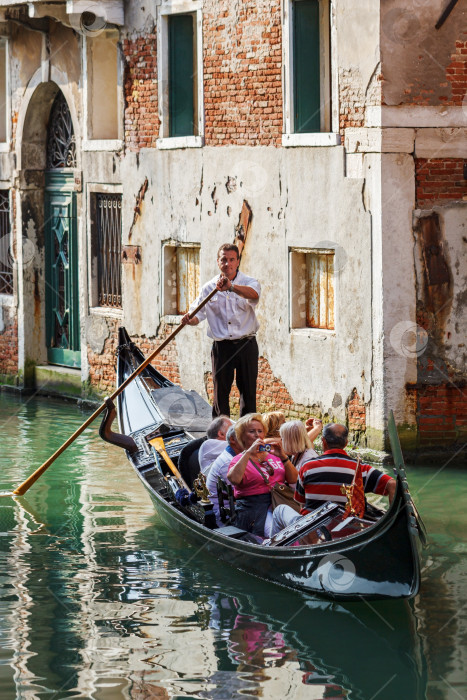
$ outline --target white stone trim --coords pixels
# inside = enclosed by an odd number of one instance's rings
[[[160,138],[156,140],[157,149],[164,150],[190,148],[201,148],[204,144],[204,138],[200,136],[185,136],[184,137]]]
[[[323,147],[340,145],[341,141],[340,133],[318,133],[295,134],[282,134],[282,147]]]
[[[160,122],[159,138],[157,142],[158,148],[175,148],[200,147],[204,145],[204,84],[203,61],[203,31],[202,0],[198,0],[191,2],[187,0],[173,0],[157,7],[157,69],[158,91],[158,114]],[[196,118],[197,134],[193,136],[169,138],[168,79],[168,58],[167,54],[168,40],[168,26],[167,17],[173,14],[192,14],[195,18],[196,26],[197,92]],[[166,141],[178,141],[178,139],[194,139],[201,139],[201,141],[188,141],[186,145],[165,145]]]
[[[347,128],[345,131],[345,146],[347,153],[413,153],[414,149],[415,130],[408,128],[364,128]]]
[[[82,150],[90,152],[97,151],[102,151],[115,152],[121,150],[123,147],[123,141],[119,139],[109,139],[107,140],[92,139],[88,140],[84,140],[82,146]]]
[[[467,159],[467,127],[465,128],[432,128],[420,129],[416,131],[415,140],[415,156],[418,158],[458,158]]]
[[[22,170],[22,146],[24,126],[30,102],[34,94],[36,88],[43,82],[55,82],[63,93],[70,111],[76,143],[77,170],[81,170],[82,135],[73,93],[70,87],[71,83],[67,75],[47,62],[48,74],[44,77],[43,70],[44,66],[39,67],[30,80],[25,90],[18,114],[16,145],[17,167],[18,171]]]
[[[123,320],[124,316],[123,309],[119,309],[110,307],[89,307],[89,315],[94,316],[103,317],[112,319]]]
[[[1,295],[0,293],[0,308],[5,307],[13,307],[16,305],[15,296],[14,294],[10,294],[12,295],[2,293]]]
[[[447,106],[430,106],[402,105],[400,106],[380,106],[382,107],[371,106],[367,107],[365,125],[371,127],[463,127],[467,126],[467,110],[465,107]]]
[[[295,328],[290,326],[289,331],[291,335],[295,335],[312,339],[312,338],[324,340],[328,337],[336,337],[336,330],[334,329],[313,328],[309,327],[303,328]]]
[[[10,152],[11,144],[10,145],[10,140],[9,138],[7,142],[0,142],[0,153],[6,153]]]

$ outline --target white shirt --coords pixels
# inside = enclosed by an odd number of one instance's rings
[[[196,315],[200,322],[207,318],[209,328],[206,334],[214,340],[234,340],[255,334],[259,327],[258,321],[255,314],[255,307],[258,303],[261,290],[260,284],[256,279],[249,277],[238,271],[236,278],[231,282],[235,285],[248,286],[255,290],[258,294],[258,299],[246,299],[233,292],[218,291],[213,297]],[[189,311],[192,312],[208,295],[216,286],[219,276],[219,274],[203,286],[199,296],[191,305]]]
[[[227,441],[216,439],[208,439],[202,443],[198,453],[198,459],[200,466],[202,472],[206,475],[215,459],[225,450],[228,445]]]
[[[299,470],[301,466],[305,463],[318,457],[319,456],[317,452],[312,448],[307,448],[302,455],[296,464],[294,464],[295,468]]]
[[[219,476],[228,483],[227,476],[230,464],[235,455],[232,448],[226,448],[217,458],[212,465],[207,476],[206,483],[208,489],[210,493],[210,499],[213,504],[213,508],[218,526],[222,526],[222,522],[220,518],[218,497],[217,492],[217,477]]]

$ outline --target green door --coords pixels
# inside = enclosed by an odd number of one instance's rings
[[[46,174],[45,211],[46,299],[46,318],[47,354],[49,363],[79,368],[81,360],[80,343],[77,228],[76,213],[76,194],[73,190],[74,178],[70,173],[51,172]]]

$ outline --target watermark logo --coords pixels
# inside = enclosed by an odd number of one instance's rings
[[[234,164],[230,175],[228,181],[236,180],[237,189],[239,187],[245,197],[259,195],[266,191],[269,183],[269,175],[266,169],[256,161],[252,160],[243,160]]]
[[[333,268],[334,275],[339,275],[343,270],[347,264],[349,258],[347,252],[344,247],[334,241],[326,240],[322,240],[313,245],[319,254],[319,250],[330,250],[334,251]]]
[[[193,401],[182,390],[179,392],[172,390],[157,400],[158,407],[168,423],[180,426],[190,427],[196,419],[196,407]],[[164,390],[159,390],[160,394]]]
[[[403,46],[413,44],[414,40],[419,39],[422,32],[422,27],[417,12],[418,2],[415,0],[408,6],[392,8],[384,15],[382,24],[384,33],[388,39],[392,42]]]
[[[427,347],[429,338],[426,330],[412,321],[401,321],[392,328],[390,335],[390,343],[393,348],[401,357],[412,358],[421,356],[425,351]]]
[[[69,16],[72,28],[78,33],[84,36],[91,38],[98,36],[106,29],[108,23],[106,9],[101,2],[94,1],[90,0],[82,12],[78,13],[71,13]]]
[[[347,591],[353,584],[356,574],[356,570],[354,564],[350,559],[339,553],[327,555],[320,560],[317,570],[317,575],[321,585],[326,591],[337,593],[341,593]]]
[[[14,251],[10,243],[10,234],[6,234],[0,238],[0,267],[4,270],[18,268],[19,264],[18,258],[14,256]],[[26,237],[22,237],[22,268],[24,269],[30,266],[33,262],[36,256],[37,250],[36,246],[32,240]]]

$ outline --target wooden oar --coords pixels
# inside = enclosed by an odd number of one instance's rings
[[[6,492],[0,493],[0,496],[23,495],[48,468],[84,431],[106,408],[105,401],[61,446],[54,454],[50,457],[29,477],[12,492]],[[109,398],[113,401],[151,362],[173,339],[182,329],[184,325],[180,324],[162,343],[159,347],[155,349],[141,365],[117,388]],[[208,295],[190,314],[190,319],[194,317],[208,302],[217,292],[217,287],[208,294]]]

